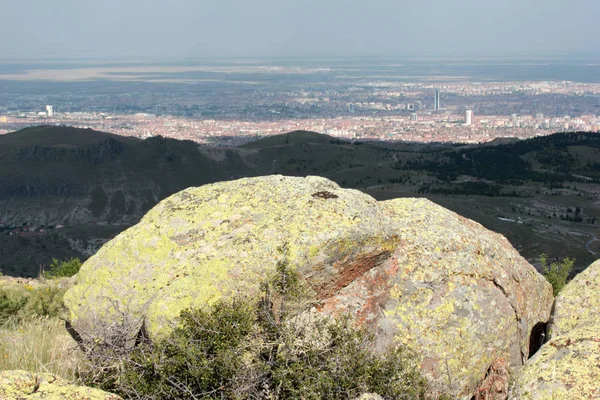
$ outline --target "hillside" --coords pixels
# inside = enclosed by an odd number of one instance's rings
[[[0,231],[6,234],[0,242],[0,270],[10,274],[36,275],[41,265],[47,265],[53,257],[90,256],[104,242],[138,221],[144,213],[162,199],[187,187],[242,177],[275,174],[296,176],[317,175],[326,177],[347,188],[357,188],[380,200],[402,197],[425,197],[505,235],[522,254],[532,262],[543,251],[551,257],[575,256],[579,270],[595,260],[600,252],[600,241],[596,241],[596,220],[600,215],[600,136],[589,133],[564,133],[522,141],[512,141],[473,146],[403,143],[349,142],[313,132],[301,131],[265,138],[234,149],[206,148],[193,142],[155,137],[142,140],[89,130],[47,126],[28,129],[0,136]]]
[[[236,160],[233,156],[226,171],[220,168],[209,157],[202,155],[194,142],[173,140],[160,137],[152,138],[143,141],[89,130],[55,127],[39,127],[0,136],[0,146],[2,153],[0,160],[0,200],[3,204],[1,220],[10,226],[28,225],[43,226],[61,224],[78,225],[98,221],[129,223],[136,220],[160,199],[186,187],[201,185],[208,182],[230,178],[229,174],[243,174],[243,169],[236,169]]]
[[[336,140],[334,137],[310,131],[297,130],[295,131],[279,135],[271,136],[259,139],[241,146],[241,148],[254,149],[261,149],[298,144],[316,144],[329,145],[331,142]]]

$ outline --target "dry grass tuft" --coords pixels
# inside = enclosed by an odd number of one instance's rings
[[[67,331],[63,321],[54,317],[37,317],[20,321],[10,319],[0,327],[0,370],[25,370],[33,372],[52,373],[71,381],[75,380],[75,373],[77,366],[84,358],[83,354]]]

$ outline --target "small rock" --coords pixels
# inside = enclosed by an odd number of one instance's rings
[[[82,400],[123,400],[119,396],[96,389],[80,386],[73,385],[55,375],[44,373],[35,373],[19,370],[14,371],[0,371],[0,399],[37,400],[69,400],[73,399]]]

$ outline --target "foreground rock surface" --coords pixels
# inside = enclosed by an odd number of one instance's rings
[[[277,262],[285,260],[296,269],[307,284],[318,310],[330,314],[348,312],[378,333],[381,346],[405,344],[420,354],[424,375],[442,391],[449,391],[457,397],[470,397],[497,358],[507,359],[512,367],[520,367],[528,357],[530,337],[534,325],[548,320],[552,301],[552,287],[510,245],[505,238],[424,199],[400,199],[379,203],[361,192],[343,189],[327,179],[315,177],[301,178],[269,176],[215,184],[184,190],[163,201],[147,214],[139,224],[118,236],[83,265],[74,285],[65,296],[71,326],[82,340],[104,337],[118,325],[130,335],[130,344],[142,327],[152,339],[163,336],[171,330],[181,310],[188,307],[201,307],[235,295],[258,298],[261,283],[274,274]]]
[[[536,355],[530,359],[522,371],[521,381],[521,392],[524,399],[533,399],[537,400],[552,399],[560,400],[573,399],[600,399],[600,323],[578,328],[567,334],[554,337],[542,347]]]
[[[521,388],[525,398],[538,399],[600,399],[600,322],[598,315],[600,308],[600,261],[596,261],[572,280],[556,297],[555,308],[549,330],[550,339],[533,358],[528,361],[520,376]]]
[[[553,297],[551,287],[537,271],[523,259],[503,236],[489,231],[478,224],[424,199],[396,199],[381,204],[395,215],[394,223],[402,242],[393,255],[398,267],[388,298],[383,306],[379,326],[406,345],[415,348],[423,358],[422,368],[426,377],[439,385],[441,391],[448,390],[456,397],[470,395],[498,360],[506,360],[510,370],[520,367],[528,358],[532,330],[536,324],[549,319]]]
[[[587,269],[580,273],[560,291],[556,298],[551,322],[548,331],[550,337],[560,336],[571,332],[574,328],[578,328],[589,325],[593,325],[597,323],[600,310],[600,260],[590,265]]]
[[[121,400],[121,397],[96,389],[73,385],[54,375],[41,373],[35,373],[24,371],[0,371],[0,399],[5,399],[34,400],[40,399],[49,400]]]

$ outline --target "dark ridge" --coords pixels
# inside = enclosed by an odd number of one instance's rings
[[[240,146],[242,148],[253,149],[257,149],[274,146],[289,145],[298,145],[312,143],[330,144],[331,142],[337,140],[334,137],[316,132],[301,130],[296,130],[285,134],[269,136]]]
[[[529,259],[551,252],[565,240],[550,242],[543,234],[527,225],[532,218],[543,218],[543,224],[551,224],[553,220],[573,222],[570,228],[581,231],[580,240],[589,240],[589,230],[600,216],[594,213],[594,194],[579,193],[569,206],[556,206],[556,215],[532,216],[527,209],[513,203],[530,198],[551,202],[560,197],[553,190],[579,191],[580,183],[591,185],[600,183],[600,136],[596,133],[571,132],[524,140],[478,145],[433,144],[392,142],[356,142],[302,130],[263,138],[236,148],[208,148],[191,141],[184,141],[158,136],[143,140],[93,130],[41,125],[0,136],[0,235],[32,235],[37,238],[23,243],[36,249],[20,260],[13,252],[2,253],[6,258],[1,264],[31,275],[57,255],[53,246],[43,248],[40,230],[59,225],[85,228],[85,239],[92,238],[101,243],[137,221],[158,202],[170,195],[188,187],[245,177],[274,174],[293,176],[317,175],[331,179],[343,187],[363,190],[380,201],[400,196],[427,197],[452,210],[506,236]],[[590,254],[581,243],[568,239],[577,251],[553,255],[576,257],[578,270],[591,263]],[[63,230],[53,232],[75,240],[82,239],[81,230],[73,229],[67,235]],[[498,221],[498,217],[507,213],[516,221],[513,225]],[[477,210],[487,202],[495,208],[491,215]],[[98,234],[103,226],[113,227],[109,234]],[[467,204],[467,196],[477,196],[477,203]],[[322,199],[333,199],[323,192],[314,197]],[[73,254],[74,249],[68,248],[62,254]],[[27,232],[14,230],[26,226]],[[588,231],[580,228],[589,224]]]

